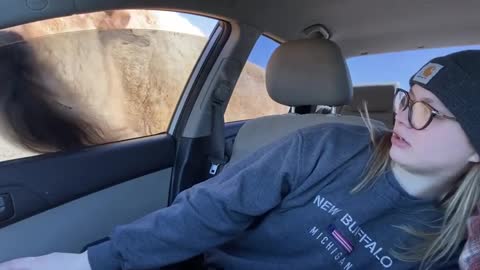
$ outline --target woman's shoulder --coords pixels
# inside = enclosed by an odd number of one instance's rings
[[[372,138],[367,127],[359,125],[351,125],[339,123],[329,123],[327,124],[322,124],[309,127],[298,130],[298,134],[301,139],[301,145],[304,155],[308,155],[310,160],[328,160],[329,164],[335,167],[345,162],[354,160],[364,162],[370,155],[372,149]],[[374,136],[379,136],[385,132],[375,132]],[[352,159],[355,155],[359,158]],[[364,153],[361,155],[357,154]]]
[[[343,144],[351,145],[352,144],[369,144],[372,140],[372,138],[376,138],[388,132],[387,130],[381,127],[369,129],[365,125],[359,124],[331,123],[324,123],[300,129],[298,132],[303,139],[307,141],[330,143]]]

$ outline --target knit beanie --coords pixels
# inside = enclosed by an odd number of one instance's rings
[[[444,56],[432,59],[410,78],[410,86],[416,84],[432,92],[454,115],[466,134],[476,151],[480,154],[480,50],[468,50],[454,53]]]

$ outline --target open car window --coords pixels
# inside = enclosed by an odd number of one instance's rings
[[[22,25],[0,31],[0,68],[10,76],[1,80],[8,82],[1,92],[1,101],[5,109],[1,113],[0,161],[15,159],[45,153],[72,149],[158,134],[166,131],[180,96],[191,73],[218,21],[205,17],[175,12],[152,10],[114,10],[76,15],[46,20]]]

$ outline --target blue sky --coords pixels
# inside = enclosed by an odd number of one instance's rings
[[[480,44],[473,46],[466,46],[443,48],[414,50],[410,51],[353,57],[347,60],[351,75],[353,84],[356,85],[382,83],[399,83],[401,88],[408,88],[408,81],[411,75],[417,71],[429,60],[435,57],[445,55],[450,53],[467,49],[480,49]],[[279,44],[265,37],[261,37],[257,42],[249,58],[250,61],[264,68],[274,50]],[[216,20],[194,15],[184,14],[180,14],[194,25],[198,27],[208,36],[216,25]]]
[[[199,28],[205,35],[205,36],[209,36],[210,34],[213,30],[217,23],[217,20],[206,17],[195,15],[188,14],[184,13],[178,13],[181,17],[185,18],[193,25]]]
[[[480,49],[479,45],[473,46],[466,46],[443,48],[429,49],[425,49],[373,55],[354,57],[347,60],[348,65],[351,73],[353,83],[358,85],[358,84],[381,83],[396,82],[400,83],[400,87],[405,88],[409,87],[408,82],[409,78],[416,72],[426,63],[433,58],[455,52],[468,49]]]

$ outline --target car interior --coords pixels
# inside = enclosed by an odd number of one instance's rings
[[[0,162],[0,262],[20,257],[43,255],[52,252],[80,252],[88,246],[104,240],[115,226],[131,222],[151,212],[170,205],[178,193],[221,172],[222,168],[245,157],[256,150],[298,129],[318,124],[334,122],[357,125],[365,124],[359,112],[365,101],[374,125],[380,128],[392,128],[394,120],[392,101],[397,84],[360,85],[353,87],[346,62],[347,58],[362,55],[480,43],[480,30],[477,26],[480,2],[474,1],[457,2],[444,0],[418,2],[369,0],[363,1],[263,0],[196,1],[192,0],[135,0],[107,1],[79,0],[5,0],[0,2],[0,29],[45,19],[89,12],[122,9],[155,9],[184,12],[214,18],[219,20],[188,80],[166,132],[156,135],[89,147],[76,151],[62,152]],[[266,68],[266,88],[270,97],[276,102],[291,108],[289,113],[225,123],[223,115],[242,70],[255,43],[262,34],[281,43],[271,57]],[[167,269],[194,269],[200,263],[198,258],[171,266]]]

